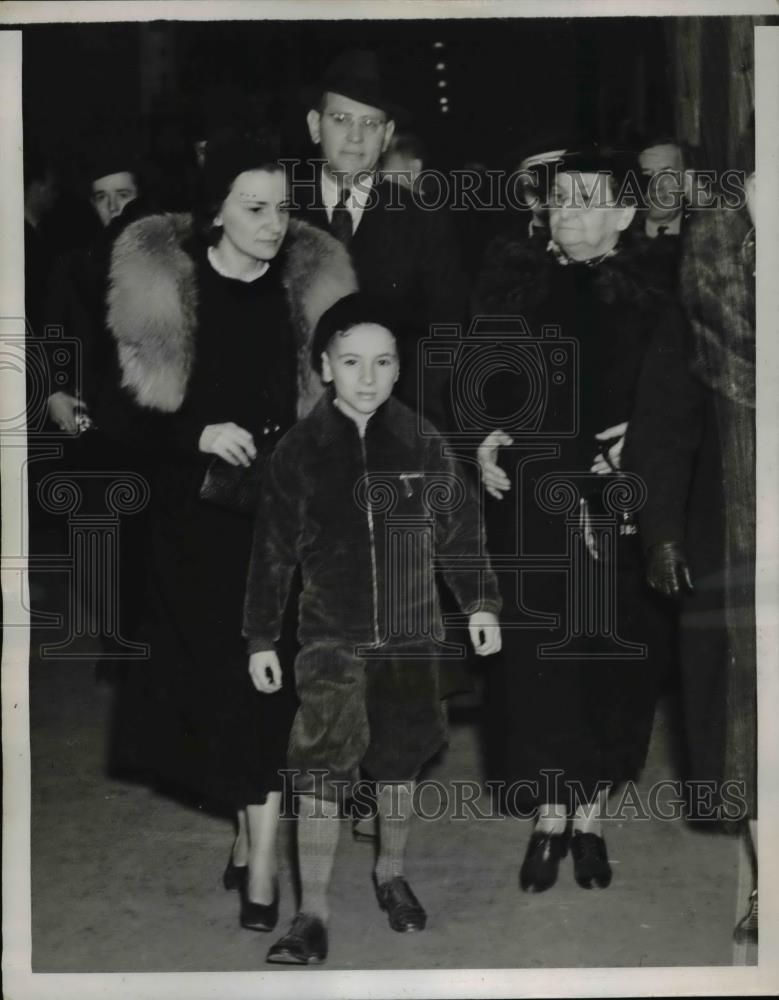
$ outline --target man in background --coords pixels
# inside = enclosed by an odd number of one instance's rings
[[[396,119],[405,115],[390,95],[374,52],[346,51],[331,64],[318,87],[307,90],[307,125],[312,142],[319,147],[322,159],[307,165],[314,168],[307,174],[298,170],[293,174],[292,205],[302,218],[336,235],[350,250],[361,290],[385,299],[396,311],[403,326],[401,350],[405,359],[397,394],[409,405],[418,409],[443,429],[450,421],[446,396],[447,372],[427,369],[422,378],[418,363],[418,345],[434,324],[466,323],[468,292],[456,240],[444,206],[423,210],[409,190],[380,175],[377,168],[395,133]]]

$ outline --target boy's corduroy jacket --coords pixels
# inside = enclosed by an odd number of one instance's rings
[[[464,613],[501,610],[497,584],[489,565],[479,506],[472,483],[451,458],[445,456],[446,441],[427,423],[420,434],[414,412],[392,397],[370,419],[363,439],[356,424],[336,407],[330,393],[280,441],[270,461],[263,502],[258,516],[246,595],[244,631],[250,653],[273,648],[296,565],[301,564],[303,578],[298,631],[300,642],[330,641],[391,651],[432,652],[443,635],[432,563],[433,557]]]

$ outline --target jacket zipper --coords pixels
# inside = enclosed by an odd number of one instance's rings
[[[374,527],[372,507],[370,496],[370,488],[366,491],[367,501],[367,515],[369,532],[371,561],[374,641],[374,645],[379,646],[380,642],[378,619],[378,587]],[[365,476],[368,477],[367,452],[364,434],[360,436],[360,440]]]

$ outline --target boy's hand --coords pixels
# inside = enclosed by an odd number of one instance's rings
[[[502,644],[500,628],[497,616],[491,612],[482,611],[473,613],[469,618],[469,633],[476,654],[480,656],[490,655],[499,652]]]
[[[249,659],[249,673],[255,687],[259,692],[269,694],[277,692],[282,686],[282,678],[281,669],[278,657],[274,650],[255,652]]]

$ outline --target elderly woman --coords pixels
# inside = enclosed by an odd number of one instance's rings
[[[679,322],[669,302],[651,287],[642,237],[626,234],[636,210],[618,195],[629,163],[594,149],[562,155],[547,186],[550,241],[502,241],[492,248],[479,282],[475,307],[481,317],[523,317],[509,322],[513,335],[501,334],[500,357],[482,386],[488,435],[477,452],[487,499],[488,542],[504,595],[504,651],[488,673],[487,708],[493,770],[505,783],[505,807],[513,814],[538,816],[519,875],[521,889],[543,891],[555,883],[560,862],[571,845],[576,880],[584,888],[609,886],[612,874],[600,821],[610,788],[637,773],[645,759],[656,697],[656,665],[645,644],[666,613],[642,581],[641,556],[631,510],[640,504],[640,487],[617,470],[645,350],[657,324]]]
[[[229,506],[247,486],[281,434],[312,406],[322,388],[309,367],[309,339],[321,311],[357,286],[346,252],[334,238],[288,217],[288,190],[284,172],[270,148],[242,140],[209,151],[205,176],[205,196],[198,216],[155,215],[129,226],[116,243],[112,260],[108,320],[117,348],[124,398],[117,397],[101,418],[107,426],[129,428],[154,445],[158,463],[153,483],[150,633],[152,656],[150,669],[135,667],[137,717],[126,709],[119,716],[143,731],[140,762],[168,787],[184,791],[198,803],[226,807],[237,812],[238,834],[223,882],[241,891],[241,925],[256,930],[272,930],[278,913],[275,846],[288,734],[295,707],[293,683],[272,696],[257,693],[248,674],[241,628],[245,584],[254,518]],[[246,483],[230,491],[231,470],[247,469]]]

